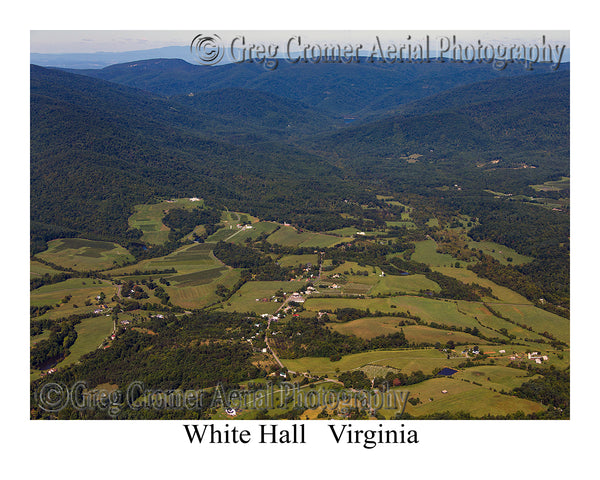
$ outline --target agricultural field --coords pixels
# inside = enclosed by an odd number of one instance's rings
[[[239,269],[230,269],[227,267],[217,267],[217,269],[202,271],[188,275],[197,276],[192,279],[188,278],[188,283],[174,284],[170,286],[164,286],[165,290],[171,297],[171,302],[184,308],[201,308],[216,303],[222,299],[215,292],[218,284],[230,289],[239,281],[240,275]],[[219,276],[212,276],[218,270]]]
[[[109,337],[113,330],[113,322],[112,317],[102,316],[82,320],[80,324],[75,327],[78,334],[77,340],[70,348],[70,355],[66,357],[63,361],[58,364],[59,368],[75,363],[85,354],[97,349],[101,345],[103,341]]]
[[[376,283],[379,276],[382,272],[380,268],[369,265],[360,266],[357,262],[351,261],[345,261],[330,271],[324,272],[324,276],[331,276],[336,274],[343,275],[350,278],[361,278],[365,283],[374,284]],[[368,276],[354,274],[359,271],[361,272],[368,271]],[[326,262],[324,265],[328,265]]]
[[[233,225],[229,225],[229,226],[221,228],[206,238],[206,243],[217,243],[220,241],[227,241],[228,238],[241,232]]]
[[[257,239],[260,235],[264,234],[268,234],[274,231],[278,226],[277,224],[270,222],[258,222],[251,225],[252,228],[238,229],[234,226],[233,230],[229,230],[233,232],[229,237],[225,238],[226,241],[230,241],[234,243],[240,244],[244,244],[248,239],[253,240]]]
[[[502,337],[498,330],[505,328],[509,334],[514,335],[520,340],[531,339],[539,340],[544,339],[538,333],[527,330],[521,327],[496,316],[495,317],[486,305],[474,302],[460,301],[456,301],[458,310],[463,313],[477,319],[483,325],[496,332],[495,336]],[[497,305],[490,305],[490,308],[497,310]]]
[[[123,263],[133,260],[133,257],[126,249],[115,243],[109,242],[90,240],[79,238],[66,238],[62,239],[58,239],[48,242],[48,249],[36,255],[41,259],[60,266],[80,271],[101,270],[107,269]]]
[[[434,349],[408,349],[404,350],[380,350],[347,355],[338,361],[333,362],[327,357],[305,357],[297,359],[280,359],[290,371],[303,372],[309,371],[313,375],[323,375],[334,376],[338,373],[372,366],[396,369],[408,374],[419,370],[427,374],[431,373],[435,368],[454,367],[465,360],[464,358],[455,358],[447,359],[446,355]],[[382,373],[378,370],[371,369],[371,378]]]
[[[55,307],[43,315],[43,318],[55,318],[66,317],[73,314],[80,314],[92,312],[97,308],[96,304],[97,302],[96,297],[102,292],[105,294],[107,301],[116,293],[115,287],[111,282],[103,280],[96,280],[88,278],[72,278],[55,284],[45,285],[30,292],[30,305],[35,306],[51,305]],[[69,295],[72,297],[65,304],[61,301]],[[86,301],[92,302],[90,306],[85,306]]]
[[[515,322],[529,326],[536,332],[541,333],[546,332],[550,333],[560,340],[569,343],[570,335],[570,321],[565,318],[531,305],[510,305],[496,304],[493,308],[503,316],[508,318]]]
[[[58,274],[63,272],[54,269],[46,265],[40,262],[34,260],[30,260],[30,279],[39,278],[46,274],[53,275]]]
[[[110,271],[114,275],[121,275],[121,279],[154,278],[161,277],[166,279],[171,285],[162,285],[171,298],[173,304],[186,308],[200,308],[218,302],[221,298],[215,292],[217,285],[223,285],[228,289],[233,287],[240,278],[240,271],[227,266],[215,257],[212,251],[214,245],[210,243],[185,245],[168,255],[143,261],[127,267]],[[127,276],[126,274],[136,271],[166,270],[175,269],[177,273],[168,273],[157,275]],[[148,301],[155,301],[150,291]]]
[[[432,267],[433,270],[454,278],[468,284],[475,283],[492,290],[492,294],[497,297],[497,299],[489,298],[483,298],[488,303],[494,303],[531,304],[530,301],[521,295],[505,287],[498,285],[490,280],[480,277],[474,272],[465,268],[439,267]]]
[[[362,338],[369,339],[382,335],[386,335],[396,333],[402,330],[406,338],[409,342],[417,344],[422,343],[427,343],[434,344],[437,342],[444,344],[451,340],[458,344],[476,344],[482,340],[467,333],[442,330],[420,325],[408,325],[400,326],[399,324],[402,319],[397,317],[366,317],[343,323],[333,323],[327,324],[331,329],[345,335],[354,335]]]
[[[224,265],[212,253],[213,244],[207,243],[196,244],[186,245],[165,256],[144,260],[134,265],[109,271],[113,275],[125,275],[135,271],[164,270],[174,268],[177,272],[177,274],[190,273],[202,270],[212,269]]]
[[[170,209],[176,208],[185,209],[200,208],[204,206],[204,201],[201,199],[197,201],[192,201],[187,198],[165,200],[159,203],[136,205],[134,214],[130,216],[128,220],[130,227],[139,229],[143,232],[142,241],[158,245],[163,244],[168,240],[168,236],[170,229],[162,223],[163,217],[167,214]]]
[[[411,257],[413,261],[424,263],[428,265],[437,267],[441,266],[443,267],[454,266],[457,261],[455,258],[448,254],[441,254],[437,252],[437,245],[435,241],[431,239],[422,241],[415,242],[415,251]],[[460,261],[460,265],[466,265],[466,262]]]
[[[383,277],[380,277],[377,283],[370,291],[370,295],[401,293],[417,293],[421,291],[429,290],[435,292],[439,292],[441,289],[437,283],[428,279],[423,274],[414,274],[412,275],[397,276],[395,275],[387,275]]]
[[[400,390],[410,391],[409,398],[418,398],[421,402],[414,406],[408,401],[405,411],[412,415],[418,416],[432,413],[448,411],[452,413],[467,412],[474,416],[483,416],[489,414],[504,415],[521,411],[526,414],[543,411],[547,408],[538,403],[532,401],[498,393],[481,386],[455,379],[444,377],[446,378],[434,378],[418,384],[405,387]]]
[[[318,254],[305,254],[303,255],[286,255],[280,258],[277,262],[283,267],[288,267],[301,265],[305,265],[309,263],[316,267],[318,264],[319,258]]]
[[[469,248],[483,251],[483,253],[491,256],[504,265],[519,265],[530,262],[534,259],[533,258],[520,254],[510,248],[503,245],[492,242],[482,241],[477,242],[471,240],[468,244]]]
[[[339,236],[348,237],[352,237],[357,234],[360,230],[354,227],[344,227],[346,228],[342,228],[329,231],[325,232],[325,233]]]
[[[456,344],[469,344],[471,345],[482,344],[482,340],[479,338],[463,332],[450,331],[433,328],[421,325],[410,325],[402,327],[406,338],[409,342],[417,344],[427,342],[435,344],[437,342],[443,345],[452,340]]]
[[[183,237],[182,236],[182,241],[194,241],[194,240],[196,236],[200,236],[206,233],[206,229],[204,225],[198,225],[188,234]]]
[[[525,382],[540,377],[540,375],[527,376],[526,371],[508,367],[495,365],[485,365],[461,370],[452,376],[457,380],[481,383],[484,388],[509,391],[520,386]]]
[[[221,221],[226,227],[233,226],[235,227],[237,224],[250,223],[255,223],[260,222],[258,218],[246,213],[238,212],[232,212],[228,210],[222,211]]]
[[[393,313],[398,312],[409,312],[413,315],[419,316],[425,322],[433,322],[450,326],[477,328],[487,336],[493,337],[498,336],[497,332],[481,325],[474,316],[459,310],[456,301],[446,301],[406,295],[383,298],[366,298],[362,299],[346,298],[308,298],[304,305],[305,309],[313,311],[333,310],[347,307],[365,310],[369,308],[371,312]]]
[[[329,247],[337,244],[351,241],[352,237],[338,237],[321,233],[308,232],[306,231],[299,233],[295,228],[288,226],[283,226],[267,238],[268,243],[277,244],[286,246],[319,247]]]
[[[223,307],[225,311],[250,312],[254,312],[261,315],[265,313],[274,314],[279,307],[283,304],[271,301],[271,297],[280,289],[289,294],[298,290],[304,286],[305,282],[293,281],[252,281],[244,284],[227,302]],[[266,298],[268,301],[259,301]]]
[[[562,176],[560,180],[554,181],[548,181],[538,185],[531,185],[531,188],[538,192],[555,191],[559,191],[571,188],[570,187],[570,178]]]

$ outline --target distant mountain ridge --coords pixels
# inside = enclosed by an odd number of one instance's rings
[[[367,117],[458,86],[486,80],[526,75],[533,76],[549,72],[548,66],[538,65],[532,72],[527,72],[522,65],[514,64],[501,71],[494,70],[490,65],[439,63],[435,62],[419,64],[402,63],[390,64],[364,62],[351,64],[290,64],[282,61],[277,69],[270,72],[260,65],[247,63],[212,66],[194,65],[178,59],[153,59],[108,66],[102,69],[73,70],[69,71],[137,88],[161,95],[168,96],[194,94],[204,91],[237,88],[255,90],[302,102],[311,108],[339,116]],[[568,70],[568,63],[560,67]]]
[[[194,58],[190,50],[189,46],[170,46],[160,48],[120,52],[69,53],[30,53],[30,63],[46,67],[64,68],[85,69],[96,69],[115,64],[158,58],[178,58],[193,62]]]

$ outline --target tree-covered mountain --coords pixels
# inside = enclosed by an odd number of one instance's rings
[[[344,64],[328,63],[302,63],[292,64],[281,60],[276,69],[271,71],[256,63],[231,64],[214,66],[194,65],[178,59],[159,59],[139,61],[109,66],[102,69],[70,70],[78,73],[145,90],[154,93],[169,96],[232,88],[252,89],[302,102],[310,107],[336,115],[343,116],[367,117],[375,112],[383,112],[415,100],[427,97],[451,88],[489,79],[511,77],[527,73],[532,76],[548,72],[548,66],[540,66],[531,72],[526,72],[522,64],[509,65],[504,71],[498,71],[487,65],[476,64],[428,63],[382,63],[361,58],[359,63]],[[569,65],[562,65],[561,69],[567,69]]]
[[[402,106],[400,113],[369,123],[350,127],[334,133],[324,133],[304,141],[304,146],[319,154],[337,158],[337,165],[344,165],[361,172],[361,176],[384,179],[391,184],[398,182],[418,186],[423,190],[458,183],[462,185],[495,189],[524,187],[549,177],[569,174],[569,71],[549,74],[492,80],[454,89]]]
[[[321,212],[333,190],[330,184],[336,176],[336,168],[294,147],[266,142],[253,146],[234,145],[218,135],[209,135],[216,129],[223,128],[226,123],[204,111],[134,89],[79,75],[31,66],[31,212],[33,225],[44,231],[53,231],[59,228],[75,232],[119,238],[135,235],[135,231],[128,233],[127,217],[133,212],[133,205],[158,197],[181,196],[200,196],[212,202],[227,201],[231,208],[248,204],[265,216],[286,215],[291,207],[288,198],[295,198],[294,204],[315,195],[324,182],[326,194],[311,203]],[[284,211],[280,212],[271,205],[280,205]]]
[[[256,90],[252,90],[240,88],[228,88],[192,94],[171,97],[171,101],[179,103],[190,109],[195,109],[195,114],[207,118],[216,117],[222,122],[210,132],[205,133],[227,137],[231,140],[244,141],[252,141],[251,135],[244,134],[247,130],[256,138],[296,139],[322,131],[329,130],[339,126],[340,122],[329,115],[310,108],[301,102],[292,100]],[[239,136],[237,140],[233,134],[237,132]]]

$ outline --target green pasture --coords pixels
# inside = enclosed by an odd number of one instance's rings
[[[477,344],[481,339],[465,333],[432,328],[420,325],[410,325],[400,326],[399,324],[403,319],[396,317],[366,317],[343,323],[331,323],[327,326],[333,330],[345,335],[354,335],[362,338],[369,339],[379,336],[391,334],[403,331],[406,338],[409,342],[418,344],[423,343],[435,344],[437,342],[444,344],[451,340],[458,344]]]
[[[230,290],[239,281],[240,275],[240,269],[230,269],[226,267],[216,267],[215,269],[202,271],[189,274],[190,277],[180,275],[179,280],[188,280],[177,284],[175,280],[170,286],[164,286],[165,290],[170,296],[171,302],[184,308],[201,308],[217,302],[222,299],[215,292],[218,285],[223,285]]]
[[[162,270],[173,268],[177,271],[177,274],[190,273],[202,270],[212,269],[224,265],[213,255],[212,250],[215,244],[207,243],[196,243],[189,245],[185,245],[171,253],[165,256],[144,260],[136,264],[122,268],[111,270],[110,273],[115,275],[131,273],[137,270],[141,271]],[[167,277],[174,274],[161,274],[160,276]]]
[[[504,265],[519,265],[530,262],[533,258],[518,253],[514,250],[503,245],[492,242],[484,241],[470,241],[468,244],[469,248],[483,251],[483,253],[491,256]],[[510,257],[513,261],[507,261]]]
[[[560,180],[556,181],[547,181],[542,184],[534,185],[530,186],[536,191],[558,191],[570,188],[570,178],[562,176]]]
[[[271,297],[281,288],[287,294],[297,291],[303,287],[306,283],[298,281],[251,281],[246,283],[223,305],[225,311],[252,312],[259,314],[267,313],[272,314],[283,304],[271,301]],[[269,301],[263,302],[259,300],[266,297]]]
[[[489,389],[495,389],[499,391],[503,390],[508,391],[520,386],[525,382],[540,377],[539,375],[527,376],[526,371],[509,367],[496,365],[485,365],[483,366],[473,367],[462,370],[455,374],[454,378],[458,380],[467,380],[471,382],[476,382]]]
[[[368,308],[372,312],[392,313],[397,312],[409,312],[413,315],[419,316],[421,320],[451,326],[477,328],[487,336],[499,336],[496,332],[481,326],[472,315],[459,311],[456,301],[446,301],[406,295],[382,298],[308,298],[304,305],[305,309],[313,311],[333,310],[348,307],[365,310]]]
[[[63,239],[58,239],[48,242],[48,249],[36,255],[43,260],[65,267],[83,271],[107,269],[119,264],[133,260],[132,256],[126,249],[115,243],[102,241],[90,240],[79,238],[67,238]]]
[[[290,226],[283,226],[266,239],[269,243],[287,246],[317,247],[329,247],[341,243],[351,241],[353,238],[340,237],[324,234],[304,231],[300,233],[294,228]]]
[[[527,414],[542,411],[547,408],[542,405],[532,401],[498,393],[486,388],[456,379],[448,378],[434,378],[421,383],[400,388],[410,392],[409,398],[417,398],[422,402],[413,407],[412,403],[407,403],[405,411],[415,416],[427,415],[432,413],[448,411],[452,413],[467,412],[475,416],[483,416],[487,414],[504,415],[521,411]]]
[[[43,317],[55,318],[69,315],[75,313],[86,313],[97,308],[97,301],[95,297],[104,292],[107,302],[115,293],[115,288],[110,281],[102,280],[96,280],[89,278],[72,278],[61,282],[43,286],[30,292],[30,304],[34,306],[53,305],[55,308],[46,313]],[[68,295],[71,295],[69,302],[64,304],[60,301]],[[91,300],[92,306],[85,306],[86,300]],[[80,308],[73,308],[75,304]],[[56,308],[56,304],[61,305]]]
[[[436,252],[437,246],[435,240],[427,240],[415,242],[415,251],[411,257],[412,260],[432,266],[453,266],[458,260],[448,254],[441,254]],[[467,262],[460,262],[462,266]]]
[[[497,304],[492,307],[503,316],[508,318],[520,324],[526,325],[539,333],[548,332],[560,340],[569,343],[570,335],[570,321],[565,318],[531,305],[509,305]]]
[[[277,228],[277,224],[269,222],[258,222],[251,225],[252,228],[248,228],[243,230],[235,227],[231,235],[225,238],[226,241],[228,241],[239,244],[244,244],[247,239],[256,240],[260,235],[264,234],[268,234],[272,232]]]
[[[44,264],[34,260],[30,260],[30,279],[38,278],[46,274],[53,275],[59,274],[63,272],[54,269]]]
[[[455,358],[447,359],[446,355],[434,349],[409,349],[405,350],[379,350],[346,355],[341,360],[333,362],[328,357],[305,357],[297,359],[281,359],[282,363],[291,371],[302,372],[309,372],[314,375],[323,375],[327,374],[330,378],[342,372],[358,369],[369,366],[387,367],[400,370],[407,374],[420,370],[425,373],[431,373],[435,368],[452,367],[464,362],[464,358]]]
[[[104,340],[108,338],[113,330],[113,324],[112,317],[100,316],[85,319],[75,326],[78,335],[74,344],[69,348],[70,354],[62,361],[57,364],[57,368],[61,368],[66,367],[75,363],[84,355],[98,348]],[[36,342],[49,336],[49,332],[44,331],[43,334],[32,338],[32,342]],[[40,377],[40,370],[30,370],[30,379],[34,380]]]
[[[169,210],[174,208],[185,209],[201,208],[205,205],[203,200],[193,201],[187,198],[165,200],[158,203],[135,205],[135,213],[129,217],[128,221],[130,227],[139,229],[144,233],[140,240],[153,244],[163,244],[168,240],[168,236],[170,229],[162,223],[163,217],[167,214]]]
[[[169,281],[170,285],[161,285],[170,296],[173,304],[188,308],[200,308],[218,302],[221,298],[215,292],[217,285],[221,284],[230,289],[236,284],[240,277],[240,269],[233,269],[225,265],[215,257],[212,251],[214,244],[210,243],[197,243],[183,246],[170,254],[165,256],[146,260],[124,268],[112,270],[111,273],[115,275],[122,275],[138,270],[143,271],[175,269],[177,273],[144,275],[145,278],[151,277],[155,279],[162,277]],[[149,292],[151,302],[159,301]],[[124,275],[121,279],[132,278]]]
[[[474,283],[490,289],[492,290],[492,294],[497,297],[497,299],[487,298],[483,299],[487,302],[492,303],[498,303],[531,304],[530,301],[521,295],[505,287],[496,284],[490,280],[477,276],[477,274],[470,270],[465,268],[439,267],[435,267],[432,269],[446,275],[457,279],[467,284]]]
[[[379,277],[379,280],[369,293],[371,295],[397,293],[417,293],[423,290],[428,290],[438,292],[441,290],[437,283],[428,279],[423,274],[416,274],[412,275],[399,276],[393,275],[387,275],[383,277]]]
[[[281,267],[291,267],[301,265],[305,265],[309,263],[316,268],[318,265],[318,254],[305,254],[301,255],[286,255],[281,258],[277,261]]]

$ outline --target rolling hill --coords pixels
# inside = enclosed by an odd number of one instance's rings
[[[247,63],[212,66],[194,65],[178,59],[152,59],[113,65],[100,69],[70,70],[78,73],[145,90],[157,94],[170,96],[231,88],[251,89],[302,102],[312,108],[335,115],[367,118],[375,112],[384,112],[412,101],[427,97],[451,88],[485,80],[523,75],[525,71],[521,65],[511,65],[503,71],[496,71],[488,65],[435,63],[413,64],[407,63],[385,64],[361,59],[361,63],[347,64],[329,64],[317,63],[295,64],[281,62],[276,70],[268,71],[260,65]],[[529,73],[531,76],[549,72],[546,68],[541,67]]]

